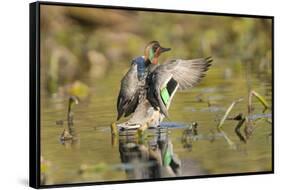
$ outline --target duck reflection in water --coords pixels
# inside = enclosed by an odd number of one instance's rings
[[[159,128],[157,129],[148,130],[149,136],[147,140],[140,142],[138,138],[133,134],[128,134],[128,131],[120,132],[119,137],[119,150],[121,161],[124,165],[124,169],[127,175],[128,179],[146,179],[168,177],[173,177],[181,175],[181,165],[180,161],[174,153],[173,150],[173,145],[169,137],[167,128],[163,129]]]

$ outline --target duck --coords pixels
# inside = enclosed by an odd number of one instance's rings
[[[152,41],[145,47],[144,56],[140,56],[133,59],[131,63],[131,66],[128,71],[122,79],[121,81],[121,85],[117,101],[117,110],[118,112],[117,121],[124,115],[125,118],[134,112],[141,99],[143,99],[145,95],[146,87],[146,79],[148,75],[154,68],[158,63],[158,59],[161,54],[170,50],[170,48],[166,48],[162,47],[158,41]]]
[[[186,60],[184,59],[171,59],[166,61],[162,64],[159,63],[159,58],[162,53],[170,51],[171,48],[162,47],[158,41],[154,40],[145,45],[144,55],[135,58],[131,61],[131,65],[129,69],[122,79],[121,81],[119,93],[117,100],[117,122],[122,116],[126,117],[131,116],[131,118],[127,121],[118,125],[120,128],[137,128],[143,125],[155,126],[159,126],[161,122],[165,117],[169,117],[168,110],[175,94],[178,90],[183,91],[192,88],[198,84],[206,74],[206,72],[211,65],[212,59],[211,57]]]

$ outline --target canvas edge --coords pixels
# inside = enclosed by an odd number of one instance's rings
[[[205,11],[195,11],[180,9],[163,9],[159,8],[139,7],[120,6],[114,5],[106,5],[96,4],[76,3],[67,2],[43,1],[37,1],[39,4],[44,5],[63,6],[81,7],[96,8],[115,9],[138,11],[160,12],[173,13],[178,13],[193,14],[198,15],[227,16],[236,17],[255,18],[271,19],[275,16],[269,15],[256,15],[252,14],[234,13],[217,12]]]
[[[40,90],[39,86],[40,80],[39,66],[40,60],[39,55],[40,57],[40,46],[39,48],[40,43],[39,32],[40,28],[39,21],[40,21],[39,14],[39,2],[29,3],[29,52],[29,84],[29,186],[35,188],[40,188]]]

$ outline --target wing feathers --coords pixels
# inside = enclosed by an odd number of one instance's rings
[[[170,67],[170,69],[169,69],[172,74],[174,79],[179,83],[179,90],[185,90],[194,86],[199,83],[204,76],[205,76],[205,73],[211,65],[212,59],[209,57],[204,59],[186,60],[174,60],[176,61],[165,63],[168,64],[175,65],[174,67]]]
[[[138,104],[139,92],[139,82],[137,74],[137,65],[133,64],[129,70],[125,75],[121,81],[121,86],[117,102],[117,109],[118,113],[117,120],[121,118],[124,113],[125,117],[133,113]]]
[[[148,98],[151,103],[155,108],[159,107],[161,112],[167,117],[168,113],[167,109],[162,100],[160,94],[162,89],[167,85],[167,81],[172,78],[177,82],[179,86],[178,90],[185,90],[189,88],[193,87],[200,82],[203,77],[205,76],[205,72],[209,69],[212,61],[211,56],[206,58],[202,58],[190,60],[183,60],[181,59],[171,60],[157,67],[151,74],[151,75],[148,93]]]

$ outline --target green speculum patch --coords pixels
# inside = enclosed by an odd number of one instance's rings
[[[160,94],[161,94],[162,101],[163,101],[165,105],[167,105],[170,98],[169,92],[168,91],[166,87],[162,89]]]

